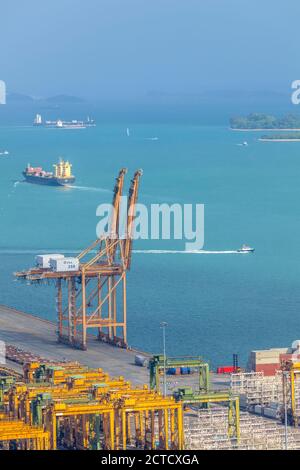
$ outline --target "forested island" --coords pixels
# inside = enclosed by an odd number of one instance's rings
[[[272,115],[266,114],[256,113],[252,113],[247,116],[238,116],[230,118],[230,125],[231,129],[236,130],[260,130],[264,129],[269,130],[294,130],[292,129],[300,130],[300,116],[293,114],[288,114],[282,117],[277,117]]]
[[[274,134],[268,135],[264,135],[258,140],[265,141],[275,141],[279,142],[281,141],[283,142],[300,141],[300,132],[295,132],[291,133]]]

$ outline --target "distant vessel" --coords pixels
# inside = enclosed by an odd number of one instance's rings
[[[61,159],[58,164],[54,165],[54,173],[45,171],[40,167],[33,167],[29,164],[23,172],[23,175],[26,181],[30,183],[46,185],[55,186],[64,186],[75,183],[75,178],[72,174],[72,165],[67,161]]]
[[[2,151],[4,152],[0,152],[0,156],[8,156],[9,154],[9,152],[7,151]]]
[[[130,130],[128,127],[126,130],[127,137],[130,137]]]
[[[240,253],[251,253],[252,251],[252,254],[255,250],[256,249],[252,248],[249,246],[245,244],[243,244],[241,248],[237,250]]]
[[[41,126],[43,125],[42,116],[39,114],[37,114],[34,120],[34,126]]]
[[[73,120],[71,121],[66,121],[59,119],[55,121],[46,120],[44,123],[43,118],[42,118],[41,114],[37,114],[34,120],[33,125],[37,127],[47,127],[65,129],[84,129],[88,127],[95,127],[96,125],[95,120],[94,120],[89,117],[88,117],[86,121]]]

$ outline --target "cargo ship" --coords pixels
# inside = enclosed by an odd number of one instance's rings
[[[42,167],[33,167],[29,164],[23,172],[23,175],[26,181],[30,183],[37,184],[55,186],[66,186],[75,183],[75,178],[72,174],[72,165],[67,161],[61,159],[58,164],[54,164],[54,172],[50,172],[44,171]]]
[[[62,129],[84,129],[88,127],[95,127],[96,125],[95,120],[88,117],[87,120],[83,121],[84,120],[79,120],[65,121],[60,119],[53,121],[48,121],[50,120],[43,121],[42,115],[38,114],[37,114],[34,120],[33,126],[38,127],[46,127]]]

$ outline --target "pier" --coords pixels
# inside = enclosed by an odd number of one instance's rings
[[[25,351],[45,357],[50,360],[63,361],[77,361],[92,368],[100,367],[107,371],[113,377],[124,376],[134,384],[137,385],[149,382],[149,374],[146,368],[136,366],[134,363],[136,354],[142,354],[134,350],[127,350],[115,347],[97,340],[97,338],[90,335],[89,349],[85,351],[74,349],[57,341],[56,329],[57,327],[56,323],[35,316],[12,308],[0,305],[0,341],[4,341],[5,343],[19,348]]]

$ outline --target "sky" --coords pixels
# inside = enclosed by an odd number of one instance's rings
[[[152,93],[193,94],[223,90],[267,90],[284,91],[289,89],[292,81],[300,78],[298,42],[300,0],[192,0],[50,0],[46,2],[39,0],[0,0],[0,79],[6,80],[8,91],[24,93],[39,97],[61,94],[70,94],[87,98],[112,99],[142,99]]]

